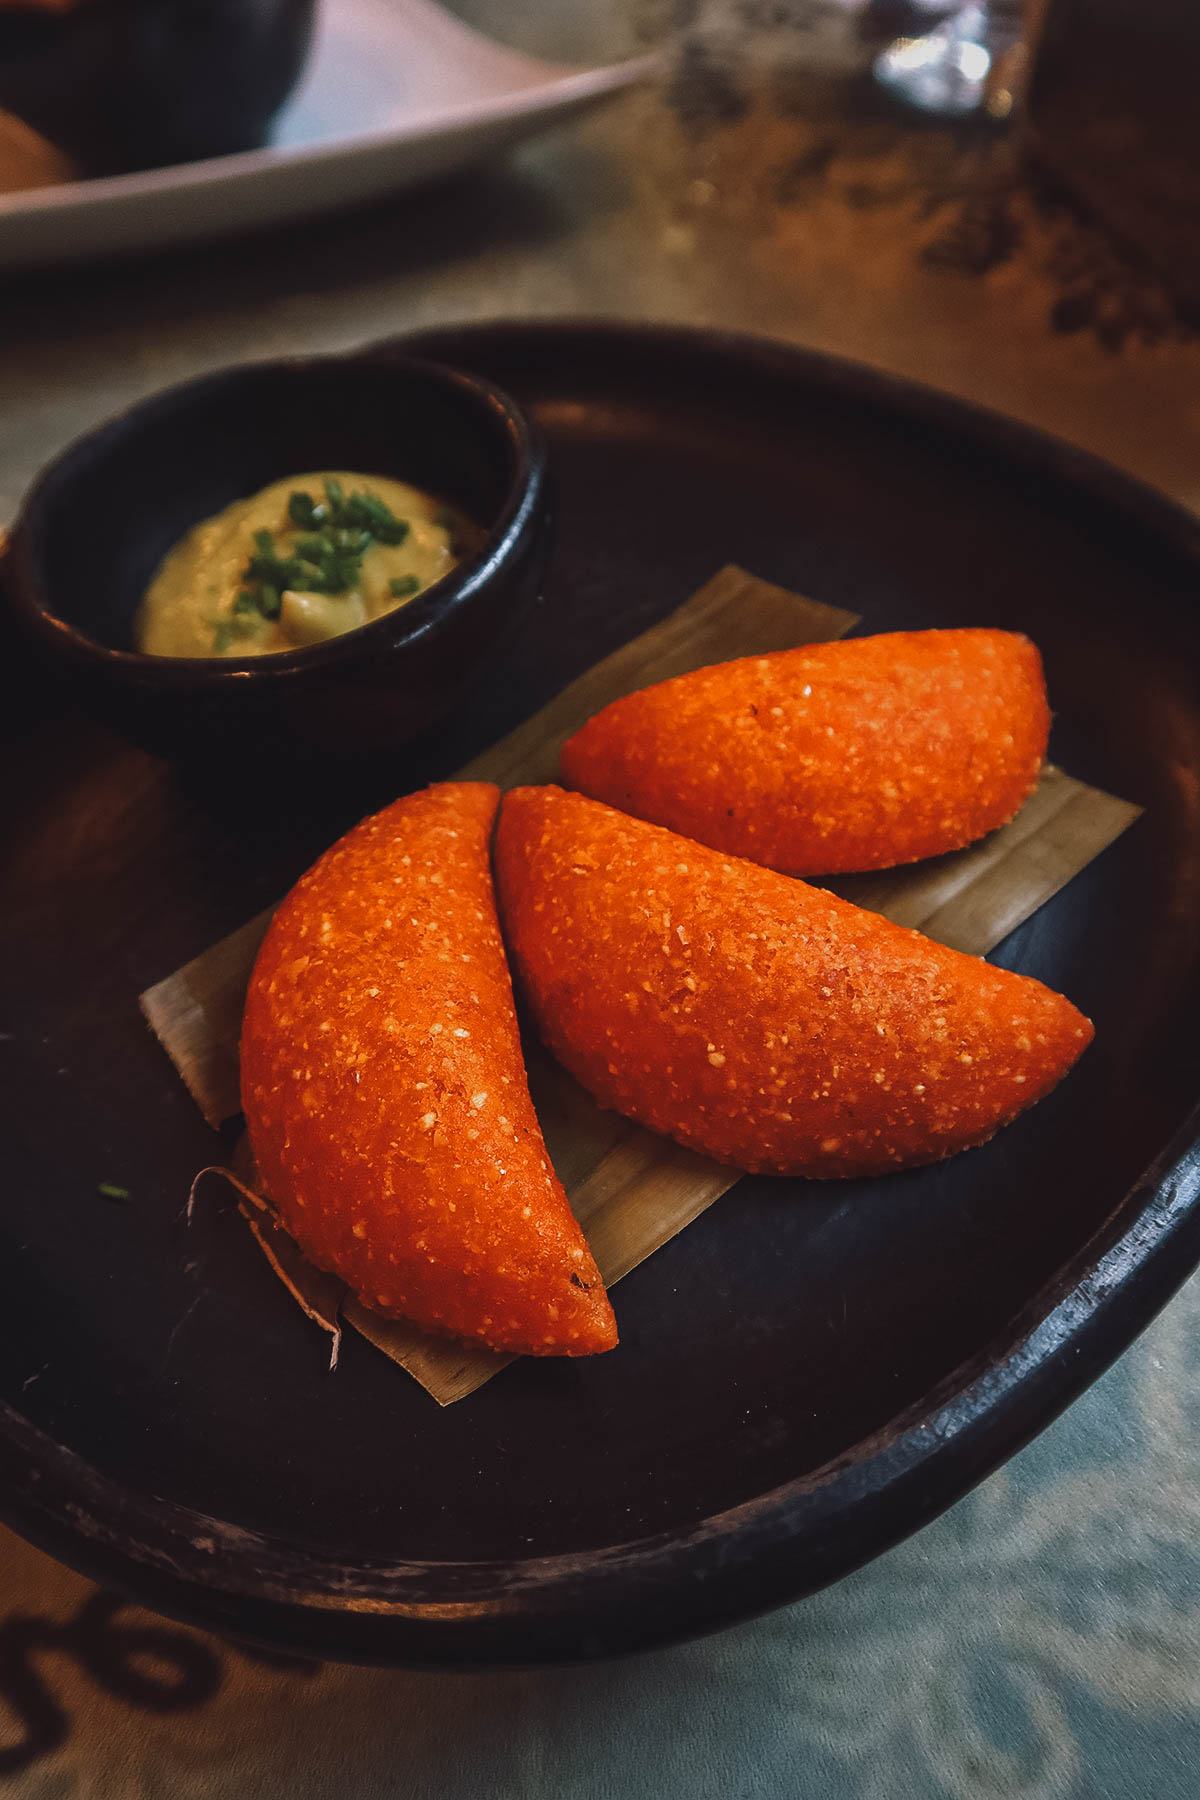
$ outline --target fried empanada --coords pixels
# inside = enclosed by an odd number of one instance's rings
[[[928,1163],[984,1141],[1056,1085],[1092,1039],[1092,1026],[1070,1002],[1038,982],[945,947],[805,883],[721,853],[557,787],[516,789],[504,799],[495,848],[497,893],[508,948],[546,1044],[600,1103],[714,1158],[747,1171],[817,1177],[863,1176]]]
[[[612,702],[565,744],[560,765],[566,786],[713,847],[791,874],[828,874],[890,867],[961,848],[1012,818],[1035,788],[1046,750],[1050,719],[1039,651],[1025,636],[999,630],[961,629],[893,633],[819,644],[727,662],[670,679]]]
[[[497,922],[488,847],[499,796],[493,785],[439,785],[401,800],[347,833],[297,884],[274,916],[256,963],[246,1003],[241,1048],[242,1104],[264,1194],[308,1259],[342,1278],[366,1306],[500,1351],[579,1356],[613,1347],[617,1333],[603,1282],[548,1157],[528,1090],[507,964]]]

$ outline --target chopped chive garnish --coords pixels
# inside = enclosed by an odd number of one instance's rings
[[[288,507],[288,515],[294,525],[303,530],[315,530],[317,525],[315,502],[311,494],[303,491],[294,491],[289,498]]]
[[[128,1202],[131,1198],[130,1190],[120,1185],[105,1181],[97,1184],[97,1191],[99,1195],[108,1200],[121,1203]]]
[[[289,496],[287,512],[290,524],[311,535],[295,540],[288,555],[282,555],[270,530],[262,529],[254,532],[254,552],[241,576],[243,584],[234,601],[235,614],[257,613],[267,621],[280,617],[282,593],[287,590],[334,595],[350,591],[359,579],[363,557],[374,542],[397,546],[409,535],[409,522],[397,518],[378,495],[356,491],[347,498],[341,483],[331,479],[324,484],[326,503],[319,504],[308,491],[296,490]],[[415,577],[403,577],[391,590],[396,597],[407,597],[421,586]],[[229,647],[227,638],[217,649]]]
[[[227,650],[233,642],[233,629],[230,624],[223,622],[215,627],[213,649],[215,654],[220,654]]]
[[[406,598],[418,593],[421,584],[418,577],[412,574],[394,578],[389,581],[389,589],[392,596],[396,598]]]

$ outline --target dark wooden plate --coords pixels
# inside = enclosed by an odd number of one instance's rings
[[[366,773],[268,777],[252,765],[210,786],[126,747],[69,711],[8,657],[2,785],[11,813],[2,879],[4,1194],[0,1215],[0,1509],[16,1528],[67,1561],[182,1617],[293,1649],[365,1661],[483,1664],[587,1657],[651,1644],[738,1618],[831,1581],[937,1513],[1040,1428],[1119,1352],[1200,1258],[1197,1005],[1200,976],[1200,534],[1192,520],[1132,482],[1049,439],[866,370],[766,344],[665,330],[542,324],[447,331],[418,347],[491,376],[535,411],[551,443],[558,539],[544,600],[448,728]],[[1058,985],[1096,1018],[1098,1043],[1058,1092],[989,1145],[931,1171],[839,1186],[747,1180],[617,1289],[621,1350],[589,1364],[521,1364],[447,1412],[352,1335],[339,1367],[269,1272],[232,1206],[213,1198],[185,1225],[188,1184],[217,1146],[137,1012],[137,993],[271,901],[343,825],[395,793],[451,770],[730,561],[864,616],[863,629],[982,623],[1024,628],[1042,645],[1057,715],[1052,752],[1073,773],[1145,805],[1143,820],[1002,946],[997,959]],[[102,1180],[130,1190],[125,1205],[99,1197]]]

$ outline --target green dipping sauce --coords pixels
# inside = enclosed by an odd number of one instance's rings
[[[142,599],[135,625],[136,648],[146,654],[168,657],[248,657],[291,650],[325,641],[395,611],[454,568],[483,538],[469,517],[435,496],[393,479],[340,472],[301,475],[275,483],[198,525],[167,553]]]

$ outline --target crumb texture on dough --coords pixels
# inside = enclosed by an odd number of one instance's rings
[[[516,789],[504,799],[496,842],[497,891],[510,954],[549,1048],[601,1103],[710,1156],[748,1171],[822,1177],[867,1175],[932,1162],[984,1140],[1056,1085],[1091,1040],[1092,1026],[1069,1001],[1037,982],[933,942],[808,884],[718,852],[579,796],[549,787]]]
[[[617,1335],[604,1285],[550,1162],[530,1099],[489,864],[489,840],[500,794],[488,783],[438,785],[398,801],[346,834],[297,884],[276,913],[251,976],[241,1044],[243,1107],[262,1186],[287,1230],[314,1264],[340,1275],[368,1308],[502,1350],[539,1354],[586,1354],[612,1347]]]
[[[711,846],[792,874],[827,874],[889,867],[958,849],[1009,821],[1033,791],[1045,756],[1050,723],[1040,652],[1023,635],[986,628],[889,633],[814,645],[715,665],[659,683],[609,704],[567,742],[561,756],[565,785]]]

